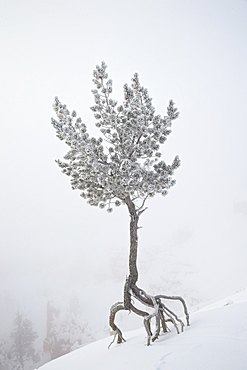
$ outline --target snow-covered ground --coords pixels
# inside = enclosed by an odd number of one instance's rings
[[[123,333],[127,342],[120,345],[114,343],[109,350],[108,347],[113,337],[107,337],[48,363],[41,367],[42,370],[79,370],[83,369],[102,370],[136,370],[140,369],[157,370],[247,370],[247,289],[209,305],[191,314],[191,326],[186,328],[184,332],[178,335],[173,328],[169,333],[161,335],[157,341],[148,348],[145,344],[145,332],[143,328],[134,331]]]

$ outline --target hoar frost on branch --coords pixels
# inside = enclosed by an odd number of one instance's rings
[[[154,340],[149,323],[152,317],[156,317],[156,323],[159,327],[156,331],[155,338],[156,340],[161,329],[157,322],[161,322],[164,331],[168,331],[164,322],[169,321],[182,321],[161,302],[161,298],[180,300],[184,307],[188,324],[189,320],[186,305],[181,297],[169,297],[165,296],[153,297],[149,296],[142,290],[137,287],[138,274],[136,265],[138,240],[137,233],[139,216],[145,210],[144,206],[147,199],[158,193],[164,196],[175,183],[172,176],[181,163],[177,155],[171,164],[167,165],[161,158],[160,146],[165,143],[167,137],[171,132],[171,122],[178,117],[179,113],[171,99],[167,109],[167,116],[155,115],[155,110],[146,88],[140,85],[138,74],[133,75],[131,87],[124,85],[124,101],[121,106],[111,97],[112,91],[112,81],[106,72],[107,65],[103,62],[93,72],[93,81],[96,87],[92,92],[94,96],[95,104],[91,108],[97,121],[96,126],[101,130],[101,136],[97,138],[88,136],[87,128],[75,111],[69,112],[67,106],[62,104],[56,96],[53,107],[57,116],[57,120],[51,119],[59,139],[64,140],[70,149],[64,158],[67,162],[57,161],[63,172],[71,178],[71,188],[81,190],[81,197],[87,199],[90,205],[106,208],[108,212],[112,212],[112,206],[127,205],[130,216],[130,238],[129,275],[126,281],[124,291],[124,302],[119,302],[112,306],[110,317],[110,325],[118,337],[118,342],[124,341],[120,329],[116,326],[114,321],[116,313],[122,309],[127,309],[144,317],[144,322],[148,335],[148,344],[150,344],[150,337]],[[155,312],[152,316],[138,309],[131,304],[133,296],[143,304],[154,308]]]
[[[172,180],[173,171],[181,164],[177,156],[171,165],[166,165],[165,161],[157,161],[161,156],[160,147],[166,140],[171,131],[171,122],[179,116],[172,99],[167,110],[168,115],[163,118],[156,114],[147,90],[141,86],[137,73],[132,80],[132,88],[124,84],[124,92],[125,100],[123,105],[117,105],[116,101],[110,98],[112,91],[112,81],[107,79],[106,66],[103,62],[101,66],[97,66],[94,72],[94,83],[98,89],[92,90],[95,100],[95,105],[91,108],[97,121],[96,126],[99,127],[107,144],[104,148],[102,138],[89,137],[86,126],[77,115],[75,111],[70,112],[56,97],[54,107],[58,120],[52,120],[58,137],[69,145],[71,149],[64,158],[70,162],[66,163],[57,160],[58,164],[66,175],[70,176],[72,188],[81,190],[81,197],[88,199],[89,204],[102,208],[106,206],[108,211],[112,211],[111,204],[119,206],[129,194],[135,200],[145,199],[159,193],[166,195],[169,188],[175,184],[175,180]]]

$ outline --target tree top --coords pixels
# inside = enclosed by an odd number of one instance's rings
[[[176,183],[172,178],[175,169],[181,164],[177,155],[171,165],[167,165],[161,158],[160,146],[164,144],[171,131],[172,121],[178,117],[179,113],[172,100],[169,101],[166,116],[155,115],[155,110],[147,89],[140,85],[139,74],[135,73],[130,86],[124,84],[124,100],[121,105],[111,97],[112,91],[112,81],[106,72],[107,66],[103,61],[93,72],[93,82],[96,88],[92,90],[95,103],[91,108],[94,113],[96,124],[100,131],[100,136],[96,138],[89,135],[86,126],[74,110],[70,113],[66,105],[62,104],[56,96],[53,107],[57,116],[56,120],[52,118],[52,123],[60,140],[64,140],[70,149],[64,158],[67,162],[57,161],[63,172],[71,178],[71,188],[80,190],[83,198],[87,199],[89,204],[112,211],[112,204],[118,206],[125,203],[125,199],[129,196],[139,208],[143,206],[146,199],[160,193],[166,196],[168,189]]]

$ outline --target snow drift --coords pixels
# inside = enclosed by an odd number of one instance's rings
[[[145,328],[125,333],[126,343],[119,345],[114,343],[108,351],[108,345],[112,340],[108,337],[79,349],[71,353],[44,365],[39,369],[46,370],[80,370],[84,369],[103,370],[135,370],[139,369],[158,370],[217,370],[221,369],[228,370],[236,369],[241,370],[246,369],[247,349],[247,289],[201,309],[191,315],[191,326],[186,328],[184,332],[178,335],[172,327],[171,332],[161,335],[157,341],[150,347],[145,346]]]

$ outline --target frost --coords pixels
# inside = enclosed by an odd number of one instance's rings
[[[112,212],[112,204],[119,207],[130,194],[137,204],[159,192],[165,196],[168,190],[176,183],[172,178],[175,169],[181,164],[177,155],[171,165],[166,165],[165,161],[158,161],[162,156],[160,148],[166,141],[169,134],[172,121],[178,117],[179,113],[171,99],[167,109],[167,116],[155,115],[155,110],[147,89],[140,85],[138,73],[134,74],[131,86],[124,84],[124,101],[120,105],[111,97],[112,91],[112,80],[108,79],[106,63],[102,62],[93,72],[93,82],[96,88],[92,90],[95,103],[91,108],[94,113],[96,124],[102,137],[97,138],[89,136],[86,126],[74,109],[70,115],[70,111],[56,98],[53,106],[58,120],[52,119],[52,123],[57,133],[58,138],[65,141],[70,148],[69,152],[64,156],[65,162],[57,160],[59,166],[65,174],[71,178],[71,188],[82,191],[81,196],[86,199],[90,205],[106,208],[108,212]]]

